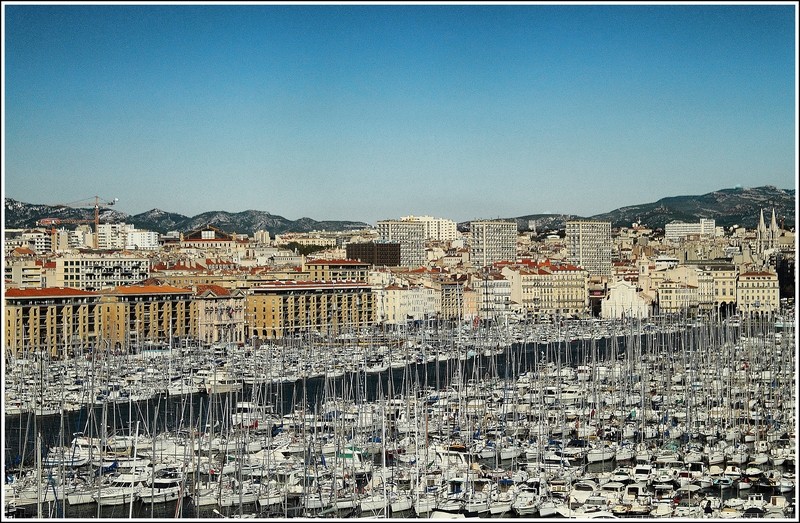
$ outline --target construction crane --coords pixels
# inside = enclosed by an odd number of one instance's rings
[[[99,225],[100,221],[99,216],[100,207],[105,208],[115,205],[119,198],[114,198],[110,200],[104,199],[98,196],[95,196],[66,204],[58,204],[53,207],[60,208],[94,208],[94,227],[93,248],[98,249]],[[91,223],[92,220],[86,219],[70,219],[46,218],[38,221],[38,225],[54,225],[62,223]]]
[[[94,219],[90,219],[50,218],[43,218],[36,221],[36,226],[51,226],[65,224],[87,224],[94,223]]]

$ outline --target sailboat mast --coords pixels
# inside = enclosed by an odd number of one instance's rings
[[[37,432],[36,441],[36,465],[37,477],[36,475],[37,483],[37,519],[42,519],[42,494],[41,475],[42,471],[41,454],[41,433]]]
[[[140,423],[137,419],[136,426],[136,431],[134,435],[133,461],[133,479],[136,480],[137,466],[136,467],[137,451],[138,437],[139,423]],[[132,519],[133,507],[134,497],[135,499],[133,488],[130,493],[129,514],[129,519]]]

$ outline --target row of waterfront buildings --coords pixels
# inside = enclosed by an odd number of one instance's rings
[[[171,344],[187,338],[205,343],[239,343],[305,334],[340,335],[375,326],[390,328],[411,322],[440,321],[498,322],[591,316],[648,318],[653,312],[683,314],[709,313],[774,314],[781,310],[778,265],[794,262],[794,233],[778,228],[774,215],[768,227],[762,214],[757,230],[724,231],[706,219],[695,227],[670,228],[661,236],[642,226],[612,230],[610,221],[570,220],[561,234],[519,233],[516,221],[473,221],[467,233],[458,232],[455,222],[428,217],[412,217],[378,222],[376,229],[346,233],[287,234],[272,240],[265,230],[250,236],[228,233],[210,225],[184,234],[163,235],[156,249],[106,249],[62,248],[52,231],[6,231],[4,337],[6,352],[45,351],[55,356],[103,345],[115,349]],[[289,243],[320,246],[325,249],[307,257],[283,247]],[[51,237],[51,244],[41,241],[41,232]]]

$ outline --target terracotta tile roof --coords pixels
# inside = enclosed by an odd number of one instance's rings
[[[228,260],[213,260],[209,258],[208,257],[205,261],[206,265],[233,265],[233,262],[232,262]]]
[[[197,290],[196,295],[201,295],[208,291],[212,292],[218,296],[230,296],[231,292],[227,288],[216,285],[210,284],[203,284],[197,286]]]
[[[49,287],[45,288],[11,289],[6,290],[5,294],[7,298],[41,298],[56,297],[79,296],[98,296],[98,293],[84,290],[66,287]]]
[[[558,271],[579,271],[583,270],[576,266],[567,264],[562,264],[564,265],[560,265],[550,266],[551,270]]]
[[[126,295],[139,294],[179,294],[191,293],[190,289],[176,287],[168,285],[130,285],[128,286],[120,286],[115,288],[110,292],[113,294],[122,294]]]

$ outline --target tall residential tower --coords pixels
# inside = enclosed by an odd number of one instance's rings
[[[425,245],[425,226],[424,222],[414,221],[383,220],[376,223],[380,241],[398,243],[400,244],[400,265],[407,267],[418,267],[426,264]]]
[[[590,276],[612,276],[612,256],[611,223],[600,221],[576,220],[566,222],[567,261],[572,264],[577,265],[585,269]]]
[[[516,261],[517,225],[515,221],[471,221],[470,226],[471,235],[470,246],[470,261],[477,267],[485,267],[499,261]]]

